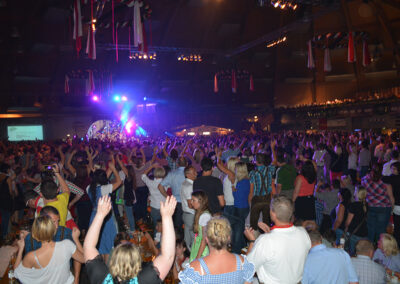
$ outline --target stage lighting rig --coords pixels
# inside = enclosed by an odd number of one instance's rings
[[[283,10],[286,9],[296,10],[298,7],[298,1],[288,0],[271,0],[271,5],[275,8],[279,8]]]
[[[183,62],[201,62],[203,61],[203,57],[199,54],[180,54],[177,56],[177,60]]]
[[[133,53],[128,57],[132,60],[156,60],[157,58],[157,53],[155,52],[150,52],[146,53],[140,52],[136,52],[134,53]]]

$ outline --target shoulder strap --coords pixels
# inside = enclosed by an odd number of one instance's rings
[[[64,240],[65,228],[63,225],[61,228],[61,232],[60,241]]]
[[[33,239],[31,234],[30,237],[31,250],[34,250],[34,244]]]
[[[261,179],[262,183],[261,192],[260,191],[261,195],[265,190],[266,193],[267,189],[265,182],[265,178],[269,175],[267,175],[267,167],[266,169],[266,176],[264,176],[257,168],[256,172],[260,174]]]
[[[235,254],[237,266],[236,270],[238,270],[236,271],[242,270],[242,263],[239,255],[237,254]]]
[[[199,261],[202,269],[204,269],[206,274],[204,275],[206,275],[210,274],[209,270],[203,258],[200,258]]]
[[[37,257],[36,252],[37,251],[32,252],[34,253],[34,257],[36,262],[40,268],[43,268],[40,263]]]

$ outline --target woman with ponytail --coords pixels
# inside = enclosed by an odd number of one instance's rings
[[[229,243],[231,242],[231,228],[228,220],[223,217],[213,217],[207,224],[205,231],[205,238],[209,248],[209,255],[195,260],[183,271],[179,272],[179,279],[183,284],[190,283],[195,283],[202,284],[211,283],[248,284],[252,283],[253,278],[255,271],[255,266],[251,263],[247,261],[246,257],[236,254],[230,253],[227,248]]]
[[[348,213],[345,225],[345,232],[351,235],[350,242],[350,251],[353,255],[355,251],[355,246],[358,240],[367,238],[368,234],[367,223],[366,221],[368,208],[366,200],[367,192],[365,188],[361,186],[357,186],[355,190],[354,197],[356,201],[351,203],[348,208]]]
[[[98,169],[92,174],[91,178],[91,182],[86,190],[92,203],[94,209],[91,214],[90,220],[90,224],[91,224],[96,214],[96,210],[98,201],[100,197],[110,194],[120,186],[122,182],[120,176],[117,171],[115,167],[115,161],[112,155],[112,159],[109,163],[109,168],[113,173],[115,177],[114,183],[109,183],[108,181],[106,172],[102,169]],[[114,239],[118,231],[117,227],[117,223],[114,216],[112,212],[107,215],[105,221],[100,233],[99,248],[99,253],[103,256],[105,261],[107,262],[110,252],[113,246]]]

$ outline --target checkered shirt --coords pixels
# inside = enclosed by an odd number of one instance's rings
[[[275,171],[276,166],[270,165],[268,167],[264,166],[257,166],[256,170],[251,171],[250,174],[250,183],[254,184],[254,196],[263,196],[272,191],[272,181]],[[262,189],[262,178],[264,177],[265,184],[267,192],[264,192],[266,191]]]
[[[369,284],[374,283],[381,284],[385,283],[385,270],[383,266],[373,261],[367,256],[360,255],[351,259],[353,266],[358,276],[359,280],[359,284]]]
[[[387,186],[381,180],[377,182],[374,182],[368,175],[363,178],[361,183],[365,187],[367,191],[367,195],[366,200],[369,207],[391,207],[391,203],[389,197],[387,193]]]

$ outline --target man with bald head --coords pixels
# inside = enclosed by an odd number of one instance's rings
[[[376,284],[385,283],[385,270],[383,266],[373,261],[372,258],[374,254],[374,247],[371,241],[364,239],[357,241],[356,248],[356,252],[357,256],[351,259],[354,268],[358,276],[360,284],[368,284],[372,283]]]

